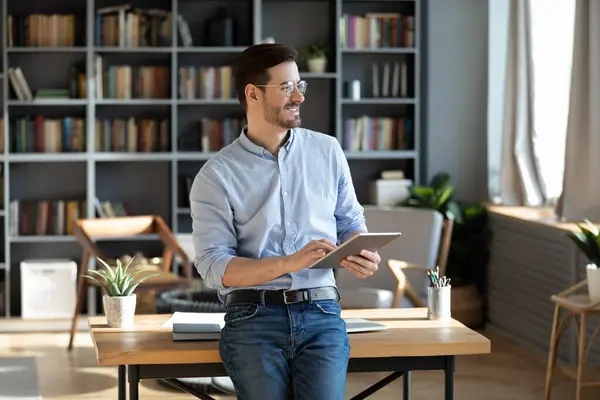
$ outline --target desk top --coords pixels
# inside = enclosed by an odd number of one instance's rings
[[[362,318],[386,324],[389,328],[385,331],[350,333],[351,358],[363,358],[486,354],[491,352],[491,343],[487,338],[454,320],[447,322],[431,321],[426,319],[426,308],[404,308],[396,309],[344,310],[341,315],[345,318]],[[171,328],[160,327],[172,314],[162,315],[136,315],[135,326],[130,329],[108,328],[105,316],[89,317],[89,328],[94,344],[98,366],[128,365],[132,364],[205,363],[221,362],[217,341],[205,341],[173,342]]]

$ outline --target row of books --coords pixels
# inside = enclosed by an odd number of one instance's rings
[[[380,118],[365,116],[355,118],[349,118],[344,120],[344,127],[342,145],[343,149],[347,151],[397,150],[407,150],[413,148],[413,121],[410,119],[396,118]]]
[[[96,46],[112,46],[124,48],[130,48],[152,46],[170,46],[172,42],[172,35],[173,15],[171,11],[155,8],[142,9],[133,7],[129,4],[114,6],[97,9],[96,14],[95,40]],[[188,24],[182,16],[178,14],[176,23],[182,45],[187,48],[193,44]]]
[[[17,118],[9,122],[9,130],[12,138],[11,147],[11,151],[18,153],[24,153],[41,152],[45,153],[68,152],[80,152],[85,151],[85,133],[86,131],[85,118],[72,117],[56,118],[49,118],[41,115]]]
[[[131,118],[96,119],[95,124],[95,145],[96,151],[111,152],[164,152],[170,149],[169,141],[170,132],[168,119],[157,119],[129,117]]]
[[[364,15],[359,15],[343,14],[340,18],[340,22],[339,26],[341,46],[344,48],[356,49],[367,48],[382,48],[415,47],[415,21],[414,16],[397,13],[367,13]]]
[[[117,201],[100,201],[97,196],[94,200],[94,208],[96,212],[96,217],[101,218],[121,217],[131,215],[125,202]]]
[[[96,99],[123,99],[146,98],[170,98],[170,68],[163,66],[145,66],[117,65],[105,66],[102,56],[96,55],[95,68],[96,76],[102,78],[96,80]]]
[[[10,97],[15,97],[19,100],[24,101],[30,101],[34,99],[57,99],[84,98],[87,96],[86,87],[86,74],[79,65],[73,65],[70,69],[67,88],[62,88],[40,89],[33,93],[21,68],[19,67],[13,67],[9,68],[7,73],[13,95]]]
[[[178,147],[183,151],[193,151],[214,152],[233,142],[239,135],[242,129],[246,124],[245,118],[228,118],[220,119],[202,118],[202,120],[196,124],[193,129],[181,135],[179,139]]]
[[[372,64],[372,97],[384,97],[403,98],[408,97],[409,92],[408,85],[408,66],[406,62],[402,61],[403,62],[385,63],[381,64],[375,63]]]
[[[83,18],[72,14],[37,14],[22,15],[9,14],[7,20],[7,44],[8,48],[15,47],[65,47],[80,46],[84,45],[85,29]]]
[[[131,4],[130,5],[114,6],[98,9],[96,13],[95,42],[97,46],[133,47],[150,46],[171,46],[172,17],[172,13],[168,11],[156,8],[146,9],[132,8]]]
[[[179,97],[183,99],[236,99],[235,88],[233,84],[232,70],[231,66],[205,67],[188,66],[179,68]]]
[[[73,234],[74,222],[75,220],[86,216],[86,201],[81,199],[47,200],[42,199],[38,200],[11,200],[9,207],[9,235],[13,236],[26,235],[69,235]]]

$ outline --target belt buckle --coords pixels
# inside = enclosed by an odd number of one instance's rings
[[[283,298],[284,304],[288,305],[289,304],[293,304],[301,302],[304,300],[303,298],[299,300],[289,301],[288,300],[288,293],[293,292],[297,292],[297,290],[284,290],[283,293]],[[303,295],[302,297],[304,297]]]

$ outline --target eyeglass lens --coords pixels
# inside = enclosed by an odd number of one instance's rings
[[[295,85],[297,87],[300,92],[300,93],[304,94],[306,91],[307,86],[307,82],[305,81],[301,81],[296,84],[292,82],[287,83],[285,87],[286,94],[289,96],[293,93]]]

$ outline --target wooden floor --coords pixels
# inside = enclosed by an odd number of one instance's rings
[[[68,338],[67,333],[9,334],[0,334],[0,356],[28,355],[37,357],[39,383],[44,399],[116,399],[116,368],[96,368],[94,351],[88,334],[81,332],[76,338],[76,347],[70,355],[66,350]],[[538,400],[543,398],[546,359],[541,355],[524,350],[498,335],[484,332],[492,341],[492,355],[463,357],[457,359],[455,381],[455,399],[462,400]],[[413,374],[413,400],[443,399],[443,373],[437,372],[417,372]],[[141,381],[140,399],[192,399],[189,395],[163,386],[155,381]],[[386,374],[349,374],[347,398],[360,392]],[[558,374],[552,399],[574,399],[574,383]],[[401,399],[401,381],[399,380],[374,395],[372,399]],[[584,399],[600,399],[600,388],[588,388]],[[220,399],[233,399],[227,396],[215,396]]]

